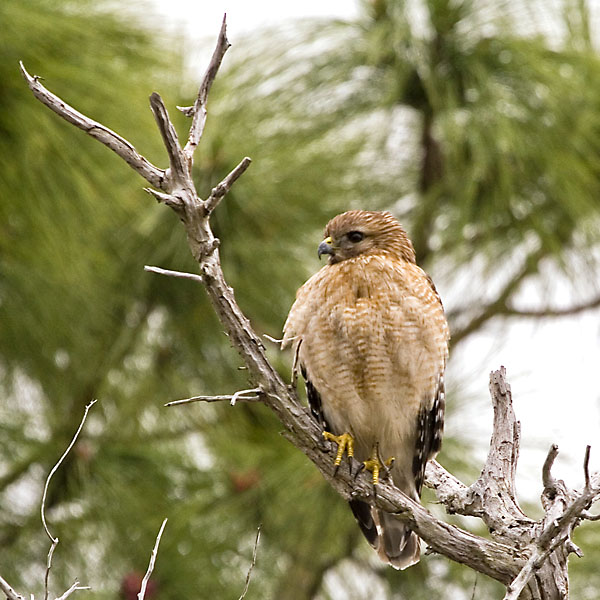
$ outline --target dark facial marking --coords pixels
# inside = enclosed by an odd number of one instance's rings
[[[351,242],[356,243],[360,242],[364,239],[364,235],[362,232],[358,231],[350,231],[347,235],[347,237]]]

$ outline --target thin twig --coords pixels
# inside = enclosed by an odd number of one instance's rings
[[[163,405],[166,407],[174,406],[199,402],[214,402],[227,401],[231,403],[234,397],[236,401],[251,402],[261,401],[261,397],[257,395],[248,396],[222,395],[217,395],[213,396],[198,396],[177,400],[171,401]]]
[[[585,453],[583,466],[584,470],[585,484],[585,490],[591,490],[590,483],[589,462],[590,458],[591,446],[587,444]]]
[[[253,388],[239,391],[235,392],[231,398],[230,403],[231,406],[235,406],[235,405],[238,400],[243,400],[249,394],[261,394],[262,390],[259,386],[258,388]]]
[[[240,600],[244,599],[248,591],[251,574],[256,563],[257,551],[260,538],[261,526],[260,524],[257,529],[257,532],[253,550],[252,560],[248,571],[246,576],[244,589],[239,599]]]
[[[48,599],[48,591],[49,575],[52,564],[52,557],[55,549],[59,541],[58,537],[55,538],[51,533],[48,527],[45,514],[45,507],[48,489],[51,478],[58,469],[68,454],[75,444],[80,433],[83,427],[90,409],[98,400],[94,399],[85,406],[84,413],[78,428],[75,433],[70,443],[58,461],[51,470],[46,480],[43,492],[40,511],[42,523],[45,531],[52,543],[47,556],[47,564],[45,576],[44,595],[44,600]]]
[[[41,507],[41,520],[47,535],[51,541],[54,541],[55,539],[50,532],[47,523],[45,515],[45,505],[49,483],[52,477],[64,460],[76,442],[79,435],[83,427],[89,411],[92,406],[98,401],[94,399],[85,406],[84,413],[78,428],[66,450],[64,452],[58,461],[51,470],[46,480],[43,492]]]
[[[211,213],[218,205],[221,200],[226,194],[238,178],[245,172],[252,162],[249,157],[245,157],[216,187],[212,189],[210,196],[205,200],[204,207],[207,215]]]
[[[207,113],[206,106],[208,95],[214,81],[223,58],[227,50],[230,46],[226,33],[227,24],[226,21],[226,15],[224,15],[216,46],[200,86],[197,97],[192,107],[185,108],[177,107],[185,114],[192,117],[192,124],[190,128],[189,138],[183,151],[190,162],[200,140],[205,126]]]
[[[475,600],[475,595],[477,587],[479,573],[477,572],[475,572],[475,578],[473,587],[472,591],[471,600]]]
[[[203,283],[202,277],[200,275],[191,273],[171,270],[165,269],[158,267],[145,265],[144,268],[145,271],[167,276],[191,280],[196,282]]]
[[[199,402],[212,402],[229,401],[232,406],[235,406],[237,401],[248,402],[254,402],[261,401],[262,388],[254,388],[250,389],[238,391],[231,395],[196,396],[179,400],[170,401],[163,406],[167,407]]]
[[[138,596],[138,600],[144,600],[145,595],[148,582],[151,575],[154,569],[156,559],[161,538],[168,519],[166,517],[163,521],[157,536],[154,547],[152,551],[147,571],[143,578]]]
[[[75,581],[73,585],[63,593],[60,597],[56,598],[56,600],[65,600],[74,592],[80,590],[87,590],[91,589],[90,586],[81,586],[79,585],[79,581]]]
[[[52,539],[52,543],[47,555],[45,575],[44,578],[44,600],[48,600],[49,590],[49,578],[52,565],[52,561],[54,552],[59,542],[58,536],[57,538]]]

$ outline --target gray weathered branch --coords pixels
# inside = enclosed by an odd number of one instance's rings
[[[192,116],[192,124],[190,128],[189,137],[185,147],[184,152],[190,163],[193,161],[193,155],[200,140],[203,132],[207,116],[206,106],[209,93],[224,56],[230,45],[226,33],[226,16],[224,15],[216,46],[211,59],[200,86],[197,97],[192,107],[181,109],[187,116]]]
[[[254,400],[254,394],[276,414],[286,430],[285,436],[310,459],[339,494],[345,499],[358,498],[368,501],[408,522],[413,530],[435,551],[507,585],[507,599],[518,598],[547,600],[568,597],[567,555],[578,550],[570,539],[571,532],[583,520],[591,517],[588,510],[599,494],[600,475],[586,473],[586,486],[582,493],[573,492],[551,476],[551,469],[556,450],[552,451],[543,469],[544,492],[542,498],[546,516],[536,522],[523,513],[516,498],[515,475],[519,453],[520,427],[513,412],[511,393],[504,368],[490,374],[490,391],[494,408],[494,427],[488,456],[479,478],[470,486],[465,485],[434,461],[427,466],[426,481],[449,512],[482,518],[493,538],[481,537],[438,519],[419,503],[406,496],[387,481],[380,482],[375,497],[370,479],[364,473],[356,478],[345,464],[337,472],[322,440],[321,429],[298,399],[294,386],[287,385],[267,359],[264,345],[237,304],[232,290],[225,281],[219,258],[219,242],[213,235],[209,222],[210,214],[251,162],[247,157],[203,200],[198,195],[191,176],[194,151],[200,140],[206,118],[207,96],[228,46],[224,20],[214,53],[193,106],[181,110],[192,118],[188,141],[183,150],[160,95],[152,94],[151,104],[169,159],[169,168],[165,171],[156,168],[138,154],[129,142],[79,113],[48,91],[22,67],[23,73],[35,96],[63,118],[88,132],[117,153],[152,185],[163,191],[146,189],[158,200],[176,211],[184,225],[190,249],[199,266],[202,282],[225,331],[246,365],[254,389],[223,397],[199,397],[169,404],[227,399]],[[523,277],[529,272],[531,262],[541,258],[535,254],[524,266]],[[512,292],[511,288],[506,290],[506,300]]]
[[[60,466],[75,444],[84,425],[89,411],[98,400],[94,399],[85,406],[85,410],[79,425],[71,441],[59,459],[49,473],[46,480],[43,492],[40,510],[41,519],[43,527],[47,535],[51,542],[50,548],[48,552],[44,582],[44,600],[48,600],[49,588],[49,578],[52,565],[53,554],[59,542],[58,537],[54,537],[51,533],[48,527],[45,514],[46,502],[48,489],[51,479]],[[64,593],[69,595],[78,588],[78,581],[71,590]]]
[[[58,537],[54,537],[51,533],[48,526],[45,513],[47,493],[51,479],[75,444],[84,425],[90,408],[98,401],[94,399],[85,406],[85,410],[79,425],[74,435],[66,449],[50,471],[46,479],[42,496],[40,511],[42,525],[46,534],[51,541],[51,545],[46,558],[46,566],[44,578],[44,600],[48,600],[49,590],[49,578],[52,565],[52,560],[54,552],[59,542]],[[0,588],[9,600],[25,600],[25,598],[19,594],[0,576]],[[80,586],[77,580],[61,595],[55,600],[66,600],[74,591],[90,589],[88,586]],[[33,593],[30,598],[33,600]]]
[[[144,267],[145,271],[167,276],[178,278],[191,280],[202,284],[202,277],[197,274],[171,270],[165,269],[158,267],[146,265]]]
[[[170,119],[167,109],[159,93],[153,92],[150,97],[150,106],[162,137],[164,144],[168,154],[170,166],[170,178],[178,180],[183,184],[190,178],[190,174],[191,166],[184,156],[180,145],[178,136],[174,126]]]
[[[76,580],[62,595],[56,598],[56,600],[66,600],[72,594],[76,591],[87,590],[91,589],[90,586],[83,586],[79,585],[79,581]]]
[[[20,64],[21,72],[34,96],[40,101],[64,119],[82,130],[108,147],[120,157],[153,186],[161,188],[164,177],[164,171],[156,167],[144,157],[140,155],[132,144],[105,126],[82,114],[45,88],[40,82],[40,78],[29,74],[21,61]]]
[[[239,401],[242,402],[258,402],[263,400],[260,388],[252,388],[254,389],[241,390],[231,395],[213,395],[215,396],[202,395],[168,402],[163,406],[168,407],[198,402],[209,402],[207,403],[227,401],[233,406]]]
[[[240,596],[239,600],[244,600],[248,591],[249,587],[250,580],[256,561],[259,542],[260,540],[261,526],[259,525],[257,529],[257,532],[253,548],[252,559],[246,576],[244,588]]]
[[[165,518],[162,523],[156,538],[155,543],[150,558],[147,570],[143,578],[141,583],[140,590],[137,596],[138,600],[144,600],[145,595],[148,582],[153,571],[158,553],[158,550],[161,538],[168,520],[169,519]]]
[[[13,589],[6,580],[0,576],[0,589],[6,596],[8,600],[26,600],[24,596],[21,595]]]

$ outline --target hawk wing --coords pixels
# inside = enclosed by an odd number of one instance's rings
[[[432,402],[425,402],[420,410],[417,421],[417,439],[413,461],[413,472],[418,495],[421,491],[427,462],[438,453],[441,447],[444,423],[445,405],[445,395],[444,372],[442,371],[438,381],[438,385]]]
[[[329,430],[329,428],[324,415],[321,396],[310,380],[307,375],[306,368],[301,363],[300,367],[301,373],[305,382],[305,386],[307,395],[307,398],[312,415],[319,423],[324,430]]]

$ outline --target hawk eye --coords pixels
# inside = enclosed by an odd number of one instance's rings
[[[347,238],[353,243],[357,243],[363,240],[364,236],[362,232],[358,231],[352,231],[347,234]]]

